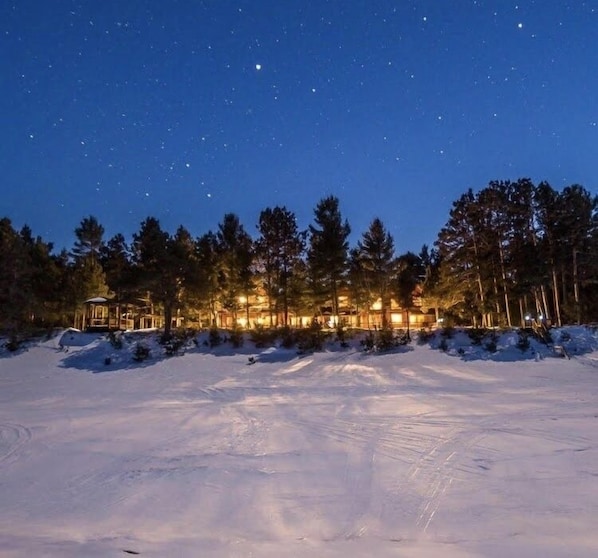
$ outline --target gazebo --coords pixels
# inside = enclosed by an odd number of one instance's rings
[[[84,303],[84,310],[80,318],[81,320],[80,329],[90,331],[112,331],[160,327],[164,324],[161,316],[154,314],[152,305],[145,301],[135,302],[123,301],[101,297],[88,298]]]

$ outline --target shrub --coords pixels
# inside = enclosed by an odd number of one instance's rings
[[[409,334],[406,330],[402,329],[395,331],[395,337],[394,335],[395,343],[398,346],[403,346],[408,344],[411,342],[411,338]]]
[[[234,348],[239,348],[243,346],[244,340],[243,332],[241,328],[237,326],[234,326],[230,333],[229,339],[231,343]]]
[[[454,327],[450,325],[447,325],[442,328],[441,333],[442,337],[445,339],[452,339],[454,335]]]
[[[448,350],[448,344],[447,339],[444,335],[441,339],[439,346],[439,349],[445,352]]]
[[[267,330],[261,325],[256,325],[254,329],[250,332],[250,339],[254,344],[256,348],[262,348],[266,347],[268,343],[271,338],[271,333]]]
[[[527,351],[530,347],[529,333],[524,330],[519,330],[518,333],[518,339],[516,344],[517,348],[518,348],[523,352]]]
[[[494,353],[497,351],[497,335],[494,333],[492,333],[489,338],[489,340],[485,343],[484,348],[485,350],[489,352]]]
[[[184,345],[186,340],[186,333],[184,330],[173,333],[163,334],[159,340],[160,344],[164,346],[164,351],[167,356],[175,356]]]
[[[392,328],[388,326],[385,326],[378,330],[376,338],[376,349],[380,351],[386,351],[396,347],[398,343],[395,337],[394,332]]]
[[[15,334],[11,334],[8,340],[4,345],[4,346],[8,351],[13,352],[17,351],[21,346],[22,344],[22,340]]]
[[[297,337],[297,344],[298,348],[301,352],[310,351],[319,351],[323,349],[323,347],[325,336],[320,325],[314,322],[309,328],[296,331]]]
[[[133,354],[133,359],[138,362],[141,362],[149,358],[150,354],[150,349],[144,343],[138,342],[135,347]]]
[[[478,346],[482,345],[483,340],[487,333],[487,330],[483,328],[473,328],[467,330],[467,334],[471,341],[472,345]]]
[[[108,339],[111,345],[114,349],[118,350],[122,349],[123,345],[122,336],[119,331],[117,332],[112,331],[108,333]]]
[[[368,332],[363,340],[361,340],[361,344],[363,347],[365,351],[370,351],[374,349],[376,344],[376,341],[374,333],[372,331],[368,331]]]
[[[299,335],[295,332],[288,326],[284,326],[279,330],[279,334],[281,339],[281,346],[288,349],[294,346],[298,342]]]
[[[417,337],[417,341],[418,345],[423,345],[430,342],[434,337],[434,332],[430,330],[427,330],[422,328],[419,332]]]
[[[223,338],[221,335],[219,330],[215,327],[211,327],[209,331],[208,341],[210,348],[217,347],[223,343]]]
[[[347,342],[348,333],[346,328],[343,323],[339,323],[336,328],[336,338],[342,348],[346,348],[349,346]]]

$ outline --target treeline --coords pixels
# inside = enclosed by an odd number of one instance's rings
[[[527,319],[541,319],[556,325],[594,321],[598,315],[598,225],[597,216],[598,198],[579,185],[569,186],[558,192],[545,181],[536,186],[527,178],[513,182],[494,181],[475,195],[471,189],[453,203],[448,222],[440,231],[436,245],[435,263],[429,283],[429,295],[451,314],[481,327],[524,325]]]
[[[314,209],[313,223],[305,230],[299,230],[294,213],[283,206],[263,209],[253,237],[234,214],[226,214],[217,229],[195,239],[183,225],[172,234],[164,230],[154,217],[145,218],[129,243],[120,233],[105,241],[103,227],[94,216],[85,217],[75,231],[76,240],[71,250],[53,254],[53,244],[33,235],[29,227],[16,231],[8,218],[0,219],[0,318],[3,329],[16,334],[35,326],[70,326],[83,301],[93,296],[114,296],[122,301],[148,297],[163,312],[167,331],[176,312],[191,321],[215,321],[218,308],[225,308],[236,318],[249,315],[249,300],[258,291],[266,296],[270,325],[287,325],[290,311],[300,315],[318,315],[325,306],[332,315],[339,315],[339,296],[347,296],[352,309],[367,311],[377,301],[382,324],[388,324],[392,298],[408,311],[417,293],[426,308],[432,308],[449,320],[483,327],[524,325],[526,317],[548,319],[556,323],[592,321],[598,313],[598,271],[597,198],[580,186],[565,187],[560,193],[545,182],[535,186],[529,179],[512,182],[493,182],[476,194],[470,190],[454,202],[447,224],[442,228],[432,251],[425,245],[419,253],[395,254],[394,239],[380,220],[375,218],[354,247],[349,246],[350,225],[342,216],[338,198],[332,196],[321,199]]]

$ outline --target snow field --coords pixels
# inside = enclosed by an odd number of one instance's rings
[[[398,354],[371,355],[352,350],[297,356],[293,351],[267,350],[249,367],[246,354],[193,352],[182,356],[93,373],[107,342],[98,339],[60,352],[54,339],[15,356],[0,358],[0,555],[9,557],[34,556],[124,556],[133,551],[142,556],[222,557],[337,556],[554,557],[598,555],[598,428],[597,354],[589,351],[570,360],[550,358],[510,362],[459,358],[417,344]]]

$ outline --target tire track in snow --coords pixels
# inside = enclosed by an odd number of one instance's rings
[[[425,494],[424,499],[418,510],[418,516],[415,525],[425,533],[429,527],[442,503],[443,498],[456,478],[455,472],[459,462],[459,458],[479,442],[484,435],[482,432],[473,432],[469,430],[461,430],[452,434],[427,454],[428,461],[425,465],[419,466],[411,477],[418,475],[425,477],[428,488]]]
[[[0,423],[0,464],[10,463],[16,460],[23,446],[27,444],[32,439],[31,431],[26,427],[20,424],[14,423]]]

